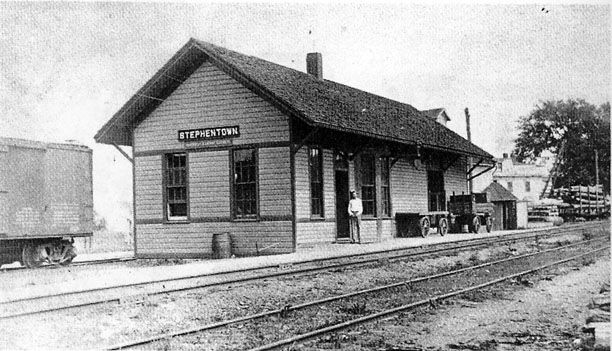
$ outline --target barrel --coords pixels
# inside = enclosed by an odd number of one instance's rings
[[[463,224],[461,227],[461,232],[464,233],[469,233],[469,226],[467,224]]]
[[[230,233],[228,232],[219,233],[213,234],[212,243],[213,254],[213,258],[219,259],[224,258],[230,258],[232,255],[232,247]]]

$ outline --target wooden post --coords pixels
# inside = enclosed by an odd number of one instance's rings
[[[581,187],[583,186],[579,185],[578,198],[580,213],[581,217],[583,215],[582,204],[582,200],[581,202],[582,196]]]
[[[590,194],[590,190],[591,190],[589,185],[587,185],[587,192],[588,200],[587,204],[588,206],[588,210],[589,216],[592,215],[591,206]]]
[[[470,118],[469,109],[466,107],[464,111],[465,113],[466,122],[467,138],[468,141],[471,142],[471,135]],[[473,179],[469,177],[468,186],[468,193],[472,193],[473,191]],[[472,158],[468,156],[468,169],[470,169],[472,165]]]

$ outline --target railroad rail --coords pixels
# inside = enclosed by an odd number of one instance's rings
[[[121,258],[113,258],[92,260],[80,261],[74,261],[68,266],[51,265],[49,264],[36,268],[37,269],[47,269],[68,268],[72,268],[78,266],[85,266],[101,264],[117,263],[121,263],[128,262],[136,260],[136,258],[130,257],[125,257]],[[0,272],[19,271],[29,269],[24,266],[18,266],[16,267],[12,267],[0,268]]]
[[[379,319],[387,317],[428,305],[435,305],[437,302],[457,296],[473,291],[479,290],[512,279],[517,278],[555,266],[611,249],[608,245],[594,250],[533,268],[491,280],[481,284],[444,294],[440,294],[408,304],[344,322],[333,325],[272,343],[251,349],[248,351],[259,351],[274,350],[284,346],[292,345],[299,341],[303,341],[351,327],[361,325]]]
[[[361,253],[348,257],[321,258],[300,262],[300,265],[315,264],[315,266],[285,270],[280,270],[278,265],[250,268],[228,273],[224,272],[204,274],[142,282],[45,295],[26,297],[0,302],[0,308],[5,311],[0,315],[0,319],[5,319],[90,306],[127,300],[131,296],[140,297],[198,289],[231,284],[241,283],[285,276],[295,276],[337,269],[403,259],[407,259],[450,252],[473,249],[478,247],[515,241],[533,239],[537,241],[545,237],[568,234],[578,234],[587,229],[598,229],[599,226],[585,224],[559,227],[533,232],[516,233],[504,236],[487,237],[455,242]],[[215,281],[201,282],[192,282],[201,278],[213,278],[222,277],[226,278]],[[173,287],[164,285],[170,283],[181,282],[184,284]],[[244,275],[261,270],[262,274]],[[324,264],[336,261],[349,259],[345,262]],[[147,287],[151,288],[147,292],[137,288]],[[365,259],[354,260],[352,259],[373,256]],[[231,274],[239,276],[234,278],[228,278]]]
[[[292,306],[286,306],[280,309],[244,316],[232,319],[203,325],[116,344],[107,347],[108,350],[118,350],[151,344],[155,342],[193,334],[207,332],[232,325],[241,324],[268,317],[275,316],[287,318],[288,313],[341,300],[345,300],[391,289],[404,287],[411,288],[416,284],[446,277],[450,277],[467,272],[526,259],[527,258],[549,254],[557,254],[561,251],[587,244],[591,244],[606,240],[602,238],[597,238],[579,242],[537,252],[493,261],[449,271],[434,274],[345,294],[333,296]],[[474,286],[443,294],[439,294],[411,303],[388,309],[351,320],[331,325],[251,349],[253,351],[259,351],[276,349],[286,346],[291,346],[298,342],[303,341],[382,318],[427,305],[432,305],[439,301],[472,291],[480,289],[557,265],[571,261],[609,249],[609,244],[584,253],[533,268],[494,279]]]

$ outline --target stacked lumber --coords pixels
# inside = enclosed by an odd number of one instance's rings
[[[566,217],[570,216],[575,217],[584,217],[599,216],[610,212],[610,203],[609,198],[604,194],[602,185],[592,186],[587,186],[575,185],[568,188],[555,188],[552,193],[553,198],[564,201],[563,202],[571,208],[563,208],[561,211],[561,216]]]
[[[528,208],[528,222],[549,222],[555,225],[560,225],[564,222],[559,213],[559,205],[560,201],[549,201],[542,201],[529,203]]]

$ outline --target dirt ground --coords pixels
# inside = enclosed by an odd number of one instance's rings
[[[317,273],[311,276],[285,278],[151,297],[143,303],[122,305],[112,304],[37,316],[25,317],[0,323],[0,345],[7,349],[99,349],[123,340],[202,324],[297,303],[358,290],[445,269],[461,264],[470,264],[494,258],[497,254],[514,255],[534,251],[533,245],[513,244],[507,246],[463,253],[453,257],[435,257],[408,262],[398,262],[340,272]],[[525,340],[533,346],[535,341],[551,342],[550,335],[558,335],[564,346],[570,345],[579,333],[589,296],[598,292],[599,284],[609,276],[609,255],[605,259],[577,271],[566,268],[565,275],[538,283],[532,288],[510,284],[498,300],[472,299],[415,314],[407,314],[348,332],[338,347],[347,350],[436,350],[453,348],[468,350],[514,350],[516,345],[500,343],[506,341]],[[244,334],[232,329],[220,333],[227,333],[219,345],[207,336],[198,336],[157,343],[144,349],[226,349],[226,342],[240,343],[238,335]],[[304,344],[304,349],[336,348],[335,344],[325,343]],[[559,281],[567,281],[569,287],[559,285]],[[566,346],[546,349],[567,350]],[[526,350],[544,349],[537,347],[519,349]],[[540,325],[549,329],[540,331]],[[592,271],[595,267],[600,267],[600,271]],[[497,324],[498,329],[490,329]]]
[[[407,313],[368,325],[335,337],[346,341],[331,347],[322,343],[308,345],[302,349],[338,348],[345,350],[365,350],[369,349],[390,351],[403,350],[476,350],[482,351],[529,350],[573,350],[581,349],[573,342],[584,335],[580,330],[588,313],[587,306],[592,297],[598,294],[603,282],[610,282],[610,256],[606,255],[591,264],[580,267],[563,267],[555,272],[556,276],[542,275],[540,281],[533,277],[535,284],[530,287],[515,284],[498,287],[494,294],[502,293],[493,299],[481,301],[473,295],[470,299],[458,299],[433,309],[423,310],[418,313]],[[480,297],[484,299],[493,292],[489,291]]]

